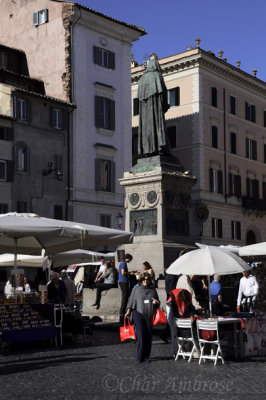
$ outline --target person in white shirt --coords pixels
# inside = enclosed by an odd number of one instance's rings
[[[9,299],[13,297],[14,297],[14,287],[12,285],[12,277],[9,277],[8,281],[7,281],[4,289],[4,293],[7,299]]]
[[[251,275],[251,270],[248,270],[243,272],[243,276],[240,280],[238,295],[237,302],[237,309],[238,313],[241,310],[247,312],[252,312],[253,310],[256,299],[258,293],[259,287],[256,279],[255,276]]]
[[[24,284],[23,288],[25,293],[29,293],[31,292],[31,288],[28,282],[26,277],[24,277]]]
[[[100,261],[101,264],[99,270],[95,279],[94,283],[103,281],[103,275],[106,271],[107,267],[105,260],[105,259],[106,258],[102,257],[101,256]]]

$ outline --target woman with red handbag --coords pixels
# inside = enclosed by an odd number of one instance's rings
[[[141,274],[139,278],[139,285],[133,289],[127,305],[126,318],[132,312],[133,321],[136,329],[136,333],[138,342],[137,351],[137,362],[149,362],[150,352],[151,354],[152,336],[152,327],[153,311],[156,306],[158,307],[160,303],[156,289],[153,287],[151,279],[150,274],[146,272]]]

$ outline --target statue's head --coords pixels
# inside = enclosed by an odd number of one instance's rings
[[[156,53],[151,53],[150,58],[150,60],[154,60],[152,59],[158,60],[158,57]]]

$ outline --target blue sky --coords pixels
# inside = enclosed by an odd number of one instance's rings
[[[195,37],[201,38],[200,47],[206,50],[212,50],[217,56],[219,48],[224,51],[223,57],[227,58],[229,63],[234,65],[237,60],[241,61],[241,69],[251,74],[254,68],[258,69],[257,77],[266,82],[266,0],[156,0],[78,0],[79,3],[125,22],[145,28],[147,35],[143,37],[133,45],[132,52],[137,62],[142,63],[144,57],[152,52],[156,52],[159,58],[166,57],[184,51],[190,46],[195,46]]]

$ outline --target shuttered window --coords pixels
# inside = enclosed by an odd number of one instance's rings
[[[33,25],[37,27],[37,26],[48,22],[48,9],[44,9],[33,13]]]
[[[230,196],[235,196],[239,198],[240,196],[241,198],[241,176],[230,173],[229,176],[229,192]]]
[[[96,160],[95,158],[95,189],[98,190],[102,191],[115,192],[115,163],[110,160],[106,160],[97,158]]]
[[[211,90],[211,104],[213,107],[217,107],[217,89],[216,87],[212,87]]]
[[[180,104],[180,88],[178,87],[171,89],[168,90],[168,102],[170,106],[170,107],[179,106]]]
[[[212,237],[221,238],[222,238],[223,233],[222,232],[222,219],[212,218]]]
[[[219,193],[223,193],[223,180],[222,171],[210,168],[209,175],[210,173],[210,191],[213,192]]]
[[[12,142],[13,138],[13,129],[11,128],[5,127],[1,127],[0,125],[0,140],[11,140]]]
[[[212,137],[212,147],[214,148],[218,148],[218,128],[217,126],[213,126],[211,127]]]
[[[99,96],[95,96],[95,123],[96,127],[109,130],[115,130],[115,102],[111,99]]]
[[[245,102],[245,119],[251,122],[256,122],[256,110],[255,105],[253,105],[247,102]]]
[[[230,113],[234,115],[236,114],[236,98],[234,96],[230,96]]]
[[[241,240],[241,223],[238,221],[231,221],[231,237],[232,239]]]
[[[115,69],[115,53],[110,51],[106,49],[101,48],[96,46],[93,47],[94,57],[94,63],[102,67],[110,69]]]
[[[255,179],[253,179],[247,178],[246,183],[247,191],[246,195],[248,196],[246,197],[252,198],[259,199],[259,181]]]
[[[252,139],[246,138],[246,157],[253,160],[257,160],[257,143],[256,141]]]

